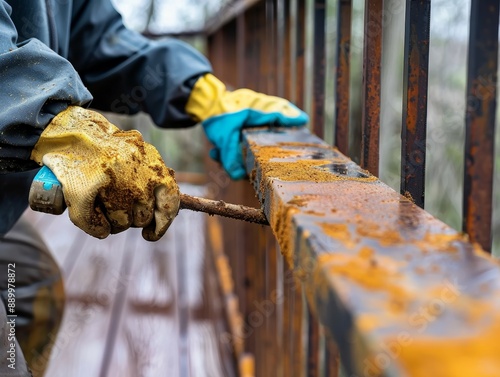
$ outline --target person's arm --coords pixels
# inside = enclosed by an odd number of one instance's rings
[[[102,110],[125,114],[132,114],[142,111],[149,113],[157,126],[170,128],[191,126],[197,123],[184,110],[194,84],[199,77],[211,71],[211,66],[204,56],[186,43],[173,39],[161,41],[152,41],[125,27],[119,14],[114,8],[109,0],[76,0],[74,2],[69,59],[80,74],[84,82],[94,96],[92,107]]]
[[[265,125],[269,123],[285,126],[296,126],[304,124],[308,121],[307,115],[285,100],[247,90],[227,91],[223,83],[211,75],[211,66],[201,54],[186,44],[172,39],[159,42],[153,42],[132,31],[126,29],[119,14],[108,0],[78,0],[74,9],[72,35],[73,48],[70,53],[70,59],[95,97],[93,106],[99,109],[128,114],[142,110],[150,114],[157,125],[163,127],[182,127],[201,123],[208,138],[215,146],[211,156],[220,162],[233,180],[246,176],[239,144],[242,127]]]
[[[143,228],[143,237],[148,240],[158,240],[165,232],[177,213],[179,205],[179,192],[171,170],[167,167],[154,147],[143,141],[141,135],[136,131],[123,132],[96,113],[81,107],[91,101],[92,97],[69,61],[58,55],[38,40],[32,39],[17,44],[17,32],[10,16],[11,8],[5,1],[0,0],[0,102],[2,106],[0,113],[0,172],[5,173],[30,169],[43,164],[50,168],[61,183],[70,218],[77,226],[93,236],[102,238],[134,226]]]
[[[18,35],[11,18],[11,8],[5,1],[0,0],[0,102],[1,106],[0,117],[0,174],[12,171],[19,171],[31,169],[37,165],[30,158],[31,151],[44,129],[55,116],[70,105],[84,105],[90,102],[92,97],[81,81],[76,71],[67,60],[59,56],[38,40],[34,39],[27,40],[21,44],[16,43]]]

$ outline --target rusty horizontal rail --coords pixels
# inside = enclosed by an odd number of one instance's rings
[[[477,244],[470,243],[465,236],[438,220],[358,166],[349,159],[305,129],[275,130],[245,130],[246,163],[252,182],[284,256],[305,288],[309,306],[338,344],[342,361],[349,375],[367,376],[454,376],[466,371],[469,376],[485,375],[482,369],[487,367],[489,375],[500,375],[500,346],[497,340],[500,335],[500,268]]]
[[[351,53],[359,53],[351,44],[352,21],[359,17],[350,0],[262,0],[258,1],[234,0],[207,25],[208,53],[216,74],[231,88],[242,87],[287,98],[310,113],[312,135],[305,130],[269,131],[246,131],[248,171],[275,236],[267,227],[220,220],[224,231],[224,251],[231,267],[241,320],[240,333],[231,334],[235,345],[255,357],[256,376],[288,376],[338,376],[338,352],[349,376],[413,376],[484,375],[483,365],[491,375],[500,375],[496,337],[500,336],[499,272],[497,263],[483,252],[491,247],[492,185],[497,75],[498,27],[499,3],[491,0],[471,0],[471,22],[469,46],[464,185],[464,228],[471,241],[419,208],[424,205],[431,0],[406,0],[405,56],[402,83],[402,127],[401,196],[374,177],[378,171],[380,119],[384,83],[381,71],[384,54],[382,42],[390,28],[389,5],[379,0],[365,0],[362,93],[352,89]],[[251,186],[226,182],[212,165],[217,199],[259,207]],[[325,55],[327,11],[337,8],[335,56]],[[319,139],[333,134],[336,147],[356,160],[366,171]],[[336,92],[333,123],[329,119],[325,93]],[[334,63],[333,86],[324,80]]]

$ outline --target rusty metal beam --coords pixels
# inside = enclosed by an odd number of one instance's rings
[[[464,191],[464,207],[463,230],[468,233],[472,241],[477,242],[487,250],[491,250],[492,237],[491,233],[492,213],[492,202],[496,104],[498,57],[499,2],[495,0],[473,0],[471,8],[469,48],[466,123],[465,160]]]
[[[352,0],[340,0],[338,5],[337,28],[337,46],[335,92],[336,109],[335,116],[335,145],[341,153],[348,155],[349,139],[349,124],[350,110],[349,106],[350,98],[350,54],[351,30]]]
[[[500,375],[500,270],[496,261],[461,234],[435,218],[361,168],[304,128],[296,129],[262,129],[245,130],[246,164],[254,187],[285,258],[303,284],[312,311],[330,333],[342,352],[341,356],[348,375],[407,376],[425,376],[484,375],[483,367],[487,366],[489,375]]]
[[[430,26],[431,0],[407,0],[406,5],[404,82],[403,99],[403,116],[401,162],[401,193],[410,198],[420,207],[424,208],[425,175],[426,147],[427,107],[429,50]]]
[[[380,118],[381,88],[382,37],[383,25],[383,0],[365,0],[364,38],[363,73],[362,114],[362,141],[361,166],[369,171],[373,174],[378,175],[379,161],[379,140]]]

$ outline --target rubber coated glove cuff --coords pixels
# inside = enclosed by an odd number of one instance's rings
[[[240,143],[242,128],[260,126],[271,124],[278,126],[300,126],[306,124],[309,119],[306,114],[288,101],[282,98],[261,94],[248,89],[240,89],[232,92],[227,90],[223,83],[211,74],[205,74],[195,84],[186,107],[186,112],[192,116],[194,120],[201,122],[208,139],[216,146],[210,156],[219,161],[232,179],[243,179],[246,175]]]

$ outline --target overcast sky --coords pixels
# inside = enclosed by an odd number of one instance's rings
[[[224,0],[156,0],[156,16],[151,26],[151,31],[156,32],[172,32],[184,30],[194,30],[202,28],[206,14],[213,14]],[[147,16],[147,10],[152,0],[111,0],[115,6],[123,16],[127,26],[133,29],[142,30]]]
[[[222,4],[231,0],[156,0],[156,16],[151,26],[151,31],[159,33],[183,31],[188,30],[197,30],[202,28],[207,15],[214,15]],[[435,0],[432,7],[431,24],[433,35],[445,38],[466,40],[468,33],[468,20],[470,4],[470,0]],[[123,15],[126,25],[133,29],[143,31],[147,17],[147,11],[152,0],[112,0],[115,6]],[[387,10],[399,1],[404,2],[404,0],[391,0],[386,6]],[[355,7],[362,5],[363,1],[354,0]]]

